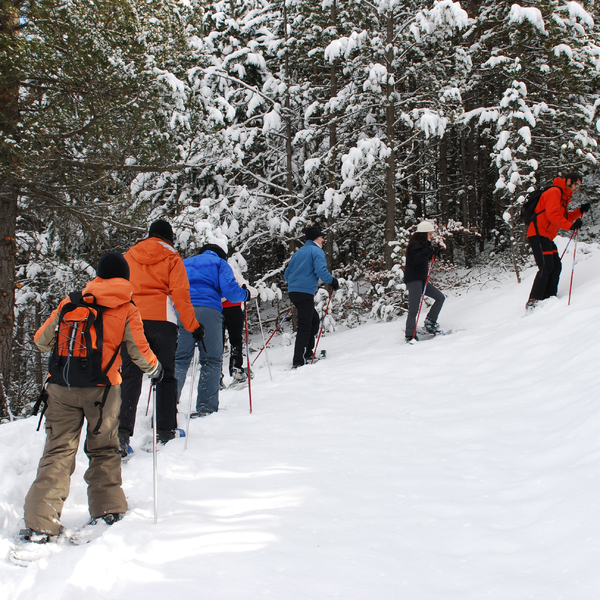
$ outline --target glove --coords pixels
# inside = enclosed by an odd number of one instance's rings
[[[162,381],[164,373],[163,367],[159,361],[157,361],[157,365],[148,375],[150,378],[153,385],[160,383]]]
[[[442,250],[441,246],[434,246],[433,249],[433,255],[437,257],[438,258],[441,256]]]
[[[339,284],[339,280],[338,282],[337,278],[333,277],[332,281],[330,285],[334,291],[340,290],[339,289],[340,285]]]
[[[199,344],[203,341],[205,334],[205,328],[203,324],[199,323],[199,327],[192,333],[194,340],[197,344]]]
[[[258,295],[258,290],[250,285],[244,284],[245,285],[241,286],[249,292],[249,298],[256,298]]]
[[[580,212],[583,214],[584,214],[589,211],[591,207],[590,203],[583,203],[579,208]]]
[[[582,224],[582,220],[581,218],[577,218],[573,223],[570,229],[572,231],[576,230],[581,228]]]

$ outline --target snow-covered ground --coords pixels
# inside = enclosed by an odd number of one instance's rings
[[[25,568],[12,565],[6,556],[20,524],[23,499],[33,479],[44,441],[34,418],[0,426],[0,598],[13,600],[94,598],[206,600],[316,600],[334,598],[349,600],[597,600],[600,596],[600,389],[598,363],[600,344],[600,247],[579,244],[571,306],[566,306],[572,258],[566,253],[560,294],[529,315],[523,310],[535,270],[528,270],[520,286],[511,273],[448,297],[439,322],[456,333],[412,346],[404,344],[403,322],[374,323],[329,335],[321,341],[328,360],[290,372],[292,347],[272,347],[273,383],[262,361],[253,381],[254,414],[249,414],[247,391],[224,391],[219,414],[193,421],[186,451],[183,439],[172,441],[159,455],[159,523],[153,524],[152,456],[138,450],[151,437],[143,392],[133,444],[137,452],[122,471],[130,508],[126,518],[87,546],[58,545],[49,557]],[[63,516],[66,527],[86,523],[85,456],[81,450]],[[180,424],[185,426],[188,392],[186,388]]]

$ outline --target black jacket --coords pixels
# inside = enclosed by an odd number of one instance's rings
[[[428,241],[426,248],[421,242],[415,241],[408,248],[404,273],[404,282],[408,283],[412,281],[426,281],[429,267],[428,264],[433,255],[433,249]]]

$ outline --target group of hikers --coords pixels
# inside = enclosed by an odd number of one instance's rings
[[[24,508],[25,527],[19,536],[27,542],[44,543],[55,540],[61,531],[60,518],[69,489],[83,424],[87,420],[85,451],[90,462],[84,478],[88,486],[88,500],[92,526],[101,520],[110,525],[119,520],[128,508],[122,487],[121,461],[131,453],[130,438],[133,434],[144,372],[151,378],[156,390],[156,441],[161,447],[185,432],[177,428],[177,404],[196,348],[201,366],[195,409],[190,418],[204,417],[218,411],[224,343],[224,328],[228,329],[231,348],[229,374],[234,380],[243,381],[249,375],[243,370],[242,335],[244,316],[240,305],[259,294],[227,260],[226,248],[216,243],[204,245],[197,255],[183,260],[175,249],[172,226],[162,219],[152,223],[147,236],[124,254],[109,252],[98,261],[97,276],[82,291],[65,297],[34,336],[39,350],[50,353],[45,416],[46,442],[35,480],[26,496]],[[567,210],[572,196],[582,183],[579,173],[569,173],[541,194],[527,236],[539,269],[526,307],[530,308],[557,292],[561,266],[554,239],[559,229],[578,230],[583,215],[591,207],[587,202],[574,211]],[[293,254],[284,275],[290,299],[297,311],[297,331],[292,362],[293,369],[311,362],[320,320],[313,301],[320,280],[336,291],[340,284],[328,269],[323,246],[325,235],[317,226],[305,228],[305,244]],[[430,268],[443,249],[432,243],[434,224],[422,220],[407,244],[404,280],[408,294],[408,312],[405,329],[406,342],[418,341],[417,319],[425,295],[434,301],[425,319],[424,331],[434,335],[440,331],[437,320],[445,297],[429,280]]]

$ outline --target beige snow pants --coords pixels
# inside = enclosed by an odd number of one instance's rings
[[[102,414],[102,423],[98,435],[92,433],[99,419],[99,408],[94,404],[102,402],[105,387],[81,388],[69,388],[50,383],[47,388],[48,394],[48,406],[45,414],[46,440],[44,452],[39,464],[36,478],[25,499],[24,514],[26,526],[37,532],[57,535],[60,530],[60,519],[64,503],[70,491],[70,478],[75,468],[77,450],[85,417],[87,421],[87,434],[84,449],[89,461],[89,466],[83,478],[88,485],[88,503],[90,515],[97,518],[109,513],[124,513],[127,509],[127,503],[121,485],[121,457],[119,452],[118,431],[120,407],[121,403],[120,386],[116,385],[110,388]]]

